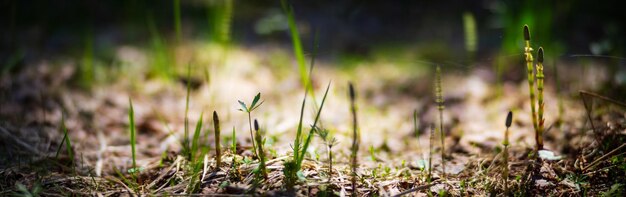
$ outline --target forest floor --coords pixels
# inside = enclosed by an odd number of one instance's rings
[[[520,196],[538,195],[555,196],[623,196],[626,191],[626,161],[625,157],[626,127],[624,105],[588,94],[581,97],[580,90],[593,92],[602,88],[609,73],[598,64],[595,69],[559,64],[558,87],[552,66],[547,67],[545,97],[545,149],[556,155],[538,157],[535,153],[535,136],[531,118],[529,92],[523,62],[511,65],[508,73],[499,79],[488,64],[466,67],[442,66],[443,72],[445,175],[441,152],[442,142],[437,132],[430,141],[432,127],[438,124],[439,113],[434,97],[434,66],[404,66],[384,61],[365,62],[351,68],[344,68],[319,60],[311,75],[314,93],[308,95],[303,119],[304,135],[308,135],[317,108],[328,84],[330,88],[317,127],[326,129],[338,142],[332,149],[332,172],[329,173],[328,149],[319,137],[314,136],[293,190],[286,185],[283,169],[292,156],[301,107],[305,92],[288,53],[278,47],[232,48],[222,64],[216,64],[215,46],[191,45],[177,49],[177,66],[192,61],[188,112],[186,112],[187,79],[184,74],[166,79],[150,77],[145,69],[149,55],[137,48],[123,46],[116,53],[123,65],[97,76],[88,89],[75,84],[81,74],[76,61],[68,60],[31,62],[25,69],[3,74],[0,83],[0,138],[3,142],[0,151],[0,195],[25,195],[29,193],[51,196],[82,195],[112,196],[123,195],[221,194],[240,195],[333,195],[344,196],[352,194],[350,160],[352,140],[352,118],[348,93],[348,82],[355,84],[360,147],[358,151],[357,192],[359,196],[391,196],[401,194],[420,196],[433,195],[473,196],[504,195],[504,183],[508,181],[509,195]],[[250,116],[259,121],[263,132],[268,178],[253,176],[259,162],[252,148],[248,114],[239,110],[238,99],[248,104],[260,92],[262,104]],[[191,133],[200,117],[204,117],[199,146],[203,153],[195,162],[201,165],[199,170],[182,154],[186,115]],[[503,177],[503,142],[506,114],[513,111],[508,150],[509,177]],[[219,114],[221,129],[222,165],[216,167],[214,130],[211,115],[214,110]],[[137,168],[133,168],[129,126],[129,99],[132,99],[137,136],[136,155]],[[62,121],[67,128],[71,154],[63,140]],[[236,152],[231,151],[232,131],[236,134]],[[586,110],[583,99],[588,99],[590,110]],[[177,73],[185,73],[186,66],[180,66]],[[418,121],[413,121],[414,111]]]

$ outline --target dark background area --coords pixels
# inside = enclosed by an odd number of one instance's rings
[[[473,14],[477,22],[478,44],[477,57],[487,57],[497,52],[516,53],[521,43],[521,26],[529,22],[535,35],[542,35],[533,38],[537,43],[559,49],[558,54],[584,54],[624,56],[626,16],[622,8],[612,1],[415,1],[411,0],[389,1],[292,1],[305,46],[310,45],[314,30],[320,31],[320,49],[322,58],[336,57],[340,54],[353,54],[367,57],[370,51],[381,45],[404,46],[443,46],[449,54],[443,57],[457,59],[465,56],[462,14],[466,12]],[[0,47],[0,61],[4,63],[17,53],[22,53],[26,60],[52,57],[56,55],[80,51],[85,35],[94,34],[96,50],[106,54],[107,49],[120,44],[145,44],[149,39],[148,20],[154,20],[159,32],[168,37],[172,37],[174,31],[172,1],[166,0],[153,1],[149,0],[106,1],[88,0],[60,0],[56,1],[34,0],[24,1],[10,0],[1,2],[2,13]],[[276,13],[282,14],[280,1],[235,1],[232,42],[243,45],[254,45],[266,43],[290,44],[289,36],[282,28],[262,35],[255,31],[255,25],[263,18]],[[211,1],[181,0],[184,39],[210,38]],[[597,50],[590,49],[594,43]]]

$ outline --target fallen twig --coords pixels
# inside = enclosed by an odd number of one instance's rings
[[[432,183],[430,184],[420,186],[407,190],[404,191],[400,193],[393,196],[394,197],[398,197],[409,194],[410,193],[422,190],[427,189],[436,184]]]

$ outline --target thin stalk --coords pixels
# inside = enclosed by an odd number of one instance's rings
[[[504,194],[507,195],[508,193],[508,178],[509,174],[508,163],[508,159],[509,131],[509,127],[511,126],[512,120],[512,113],[513,112],[509,111],[505,124],[506,128],[504,135],[504,139],[503,144],[504,148],[503,155],[503,172],[504,190]]]
[[[136,146],[135,148],[136,142],[136,135],[134,117],[134,111],[132,101],[129,97],[129,105],[130,103],[129,113],[128,118],[129,116],[129,124],[130,136],[130,140],[132,159],[132,168],[136,168]]]
[[[232,137],[231,151],[233,155],[237,154],[236,149],[237,140],[236,137],[236,131],[234,126],[233,125],[232,134],[231,139]]]
[[[360,137],[359,136],[357,119],[355,99],[356,96],[354,88],[352,83],[349,83],[349,94],[351,106],[351,110],[353,121],[353,141],[351,149],[352,154],[351,155],[351,163],[352,177],[351,181],[353,192],[352,191],[352,196],[357,196],[357,173],[358,161],[357,154],[359,147],[359,141]]]
[[[444,103],[442,91],[441,72],[441,70],[439,66],[437,66],[436,71],[436,77],[435,90],[437,107],[439,112],[439,128],[441,143],[441,151],[442,169],[444,180],[446,177],[445,156],[445,133],[443,129],[443,115]]]
[[[529,29],[527,25],[525,25],[523,30],[524,32],[525,47],[524,49],[525,59],[527,67],[527,78],[529,86],[530,97],[531,107],[531,116],[533,124],[533,128],[535,129],[535,137],[537,145],[537,151],[541,149],[539,146],[539,133],[537,132],[538,128],[537,117],[536,106],[535,99],[534,84],[535,79],[533,73],[534,72],[533,63],[534,60],[532,54],[533,50],[530,45],[530,34]]]
[[[248,112],[249,126],[250,131],[250,135],[253,147],[254,155],[255,153],[258,159],[259,155],[256,148],[255,138],[254,137],[252,128],[251,113],[252,112]]]
[[[415,132],[418,150],[419,153],[420,151],[421,146],[420,143],[419,138],[420,134],[418,126],[417,113],[417,109],[415,109],[413,115],[414,132]]]
[[[266,179],[264,180],[268,180],[268,177],[266,167],[266,161],[265,154],[263,148],[263,139],[261,135],[258,123],[258,122],[255,118],[254,125],[256,131],[256,135],[258,155],[260,161],[259,166],[259,171],[260,169],[262,176]]]
[[[215,135],[215,139],[216,163],[216,169],[220,169],[219,168],[221,165],[221,151],[220,134],[221,130],[220,132],[219,118],[218,115],[216,111],[214,111],[213,116],[214,125]]]
[[[191,83],[190,85],[191,80],[190,75],[191,65],[188,65],[187,74],[187,88],[185,106],[184,128],[183,149],[185,153],[189,160],[192,160],[192,158],[189,141],[189,122],[188,115],[189,109],[190,97]]]
[[[544,86],[544,74],[543,72],[544,68],[543,64],[544,58],[544,51],[542,47],[540,47],[538,51],[538,55],[537,72],[536,77],[537,81],[538,99],[538,126],[537,131],[538,139],[537,143],[538,149],[543,149],[543,142],[544,122],[545,122],[544,117],[544,99],[543,94]]]
[[[331,143],[327,145],[328,151],[327,149],[328,153],[329,169],[328,176],[329,174],[328,183],[330,183],[331,182],[333,169],[332,166],[333,165],[332,158],[333,158],[332,149],[333,144]]]
[[[435,130],[436,130],[434,125],[432,125],[430,126],[429,145],[428,164],[428,173],[427,182],[430,183],[431,183],[432,177],[432,149],[434,142],[434,138]]]

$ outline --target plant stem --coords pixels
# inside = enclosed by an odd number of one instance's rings
[[[437,66],[436,71],[436,79],[435,88],[436,100],[438,107],[437,106],[439,113],[439,129],[441,141],[441,151],[442,169],[444,180],[446,177],[445,156],[445,133],[443,129],[443,116],[444,102],[442,93],[441,70],[439,66]]]
[[[359,147],[359,136],[357,124],[357,116],[356,112],[355,97],[356,97],[354,88],[352,84],[353,83],[349,83],[349,93],[351,105],[351,110],[353,121],[353,141],[351,149],[352,154],[351,155],[351,163],[352,177],[351,182],[353,191],[352,192],[352,196],[357,196],[357,187],[356,189],[357,183],[357,167],[358,163],[357,154]]]
[[[432,172],[432,150],[434,138],[435,130],[434,124],[430,126],[429,144],[428,164],[428,173],[427,182],[429,183],[431,182]]]
[[[538,99],[538,126],[537,131],[538,139],[537,143],[538,149],[543,149],[543,139],[544,123],[545,121],[543,117],[544,113],[544,99],[543,95],[544,83],[544,74],[543,72],[544,68],[543,64],[544,58],[544,51],[542,47],[540,47],[538,51],[538,55],[537,72],[536,77],[537,81]]]
[[[525,47],[524,49],[525,59],[527,67],[527,78],[529,86],[530,97],[531,107],[531,116],[533,124],[533,128],[535,129],[535,139],[537,144],[536,151],[540,150],[542,147],[539,146],[539,137],[537,119],[536,105],[535,100],[534,83],[535,79],[533,74],[534,70],[533,65],[533,60],[532,52],[533,50],[530,45],[530,33],[527,25],[524,25],[524,31]]]
[[[263,139],[261,135],[259,126],[258,125],[258,121],[255,119],[254,123],[256,132],[256,137],[258,149],[258,155],[257,155],[260,161],[259,166],[259,170],[261,170],[261,173],[265,180],[268,180],[268,176],[267,174],[265,160],[266,160],[264,151],[263,150]]]
[[[508,193],[508,178],[509,174],[508,163],[508,159],[509,131],[509,127],[511,126],[512,120],[512,113],[513,112],[509,111],[505,124],[506,128],[504,135],[504,139],[503,144],[504,148],[503,153],[503,175],[504,187],[504,191],[505,197]]]
[[[216,149],[215,147],[216,155],[216,169],[220,169],[219,168],[221,165],[221,151],[220,134],[221,130],[220,132],[219,118],[218,115],[216,111],[214,111],[213,116],[214,125],[215,133],[215,143]]]
[[[257,151],[255,143],[255,139],[253,133],[251,118],[251,112],[248,112],[248,116],[249,122],[250,133],[254,155],[255,153],[258,159],[259,155]]]
[[[330,183],[332,179],[332,171],[333,173],[332,166],[332,145],[328,145],[327,148],[328,146],[328,154],[329,166],[329,170],[328,175],[329,173],[328,183]]]

